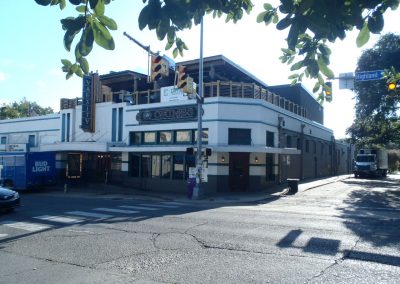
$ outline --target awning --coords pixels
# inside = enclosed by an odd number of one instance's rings
[[[204,148],[210,148],[214,152],[235,152],[258,153],[285,154],[286,155],[296,155],[301,154],[301,150],[294,148],[283,148],[269,147],[257,146],[235,145],[218,146],[205,144],[201,146]],[[113,147],[111,146],[108,148],[110,152],[139,152],[143,153],[156,152],[185,152],[188,147],[192,147],[196,149],[196,145],[167,145],[163,146],[159,145],[143,146],[138,146],[119,146]]]
[[[228,145],[226,146],[207,146],[207,148],[211,148],[213,151],[218,152],[238,152],[259,153],[284,154],[289,155],[294,155],[301,154],[301,150],[300,150],[296,148],[284,148],[270,147],[256,146]]]

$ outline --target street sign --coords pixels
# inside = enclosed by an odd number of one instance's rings
[[[355,81],[363,81],[378,80],[382,79],[384,74],[384,70],[375,70],[373,71],[356,72],[355,75]]]
[[[354,74],[351,72],[347,72],[349,73],[339,73],[339,89],[350,89],[350,90],[354,89]]]

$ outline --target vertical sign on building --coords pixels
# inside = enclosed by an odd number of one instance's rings
[[[81,129],[86,132],[94,132],[95,128],[95,99],[97,96],[99,91],[100,85],[99,77],[97,73],[93,73],[89,75],[84,75],[83,80],[82,104],[82,116]]]

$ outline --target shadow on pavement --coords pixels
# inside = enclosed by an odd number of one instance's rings
[[[351,185],[356,185],[361,188],[353,191],[345,201],[346,207],[342,209],[342,217],[346,219],[345,224],[347,227],[359,236],[361,240],[366,241],[377,247],[381,247],[389,245],[400,246],[400,179],[386,178],[388,179],[372,180],[347,180],[342,182]]]

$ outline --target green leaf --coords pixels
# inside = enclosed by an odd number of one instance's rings
[[[36,3],[43,6],[47,6],[50,5],[50,4],[52,0],[35,0]]]
[[[257,24],[258,23],[260,23],[264,22],[264,18],[268,12],[267,11],[263,11],[265,12],[261,12],[260,15],[259,13],[256,19]]]
[[[289,49],[294,50],[295,50],[296,45],[298,41],[299,35],[299,31],[297,25],[294,24],[296,23],[292,23],[291,28],[290,28],[287,40]]]
[[[96,6],[99,0],[89,0],[90,8],[93,10]]]
[[[322,44],[318,46],[319,51],[323,54],[326,55],[330,55],[331,53],[331,51],[329,47],[325,44]]]
[[[333,79],[334,75],[333,71],[327,67],[327,66],[322,58],[323,57],[319,57],[317,63],[318,61],[318,66],[320,71],[327,77],[330,79]]]
[[[368,17],[368,27],[371,32],[375,34],[379,34],[382,30],[384,26],[384,21],[382,13],[378,10],[373,13],[372,16]]]
[[[272,5],[268,3],[264,3],[263,7],[264,7],[265,10],[272,10],[273,9]]]
[[[150,9],[149,6],[145,6],[141,11],[138,18],[139,29],[142,30],[148,25],[150,13]]]
[[[168,41],[165,47],[165,50],[168,50],[173,46],[174,42],[170,42]]]
[[[276,26],[277,29],[279,30],[283,30],[290,26],[292,23],[292,19],[290,17],[286,17],[284,18],[280,21],[279,22]]]
[[[159,24],[157,28],[156,27],[156,32],[157,36],[160,41],[164,39],[168,32],[170,27],[170,20],[168,19],[162,19]]]
[[[362,29],[361,30],[358,35],[356,41],[357,47],[361,47],[366,44],[369,41],[370,35],[369,31],[370,32],[368,28],[368,24],[365,22]]]
[[[312,92],[315,93],[319,90],[320,86],[321,86],[319,82],[316,82],[313,88]]]
[[[94,39],[97,44],[105,49],[110,50],[116,49],[115,48],[115,44],[113,39],[108,29],[99,22],[95,20],[92,27],[93,29]]]
[[[59,6],[61,11],[62,10],[66,7],[66,0],[60,0]]]
[[[64,66],[69,69],[70,67],[71,69],[72,64],[69,60],[65,59],[62,59],[61,61],[63,65]]]
[[[104,1],[102,0],[98,0],[98,2],[94,9],[95,13],[97,16],[101,16],[104,15],[105,7]]]
[[[298,70],[304,66],[304,61],[302,61],[304,60],[300,61],[292,65],[290,70],[293,71]]]
[[[75,31],[80,30],[85,26],[86,22],[86,17],[82,15],[81,15],[76,18],[72,17],[68,17],[60,20],[63,30],[70,30],[71,32]]]
[[[309,73],[312,78],[314,78],[318,76],[320,69],[319,71],[319,67],[318,64],[316,60],[310,60],[310,61],[307,65],[306,71],[307,69]]]
[[[174,48],[173,53],[173,57],[176,58],[179,52],[178,48]]]
[[[293,79],[298,78],[298,74],[293,74],[289,76],[288,79]]]
[[[82,77],[83,77],[83,73],[81,68],[79,66],[78,69],[77,68],[74,72],[77,76]]]
[[[167,38],[168,42],[173,43],[174,43],[175,39],[175,31],[174,27],[170,27],[167,34]]]
[[[86,6],[85,5],[81,5],[76,7],[76,11],[80,12],[81,13],[85,13],[86,9]]]
[[[79,48],[79,53],[83,56],[87,56],[91,51],[93,47],[94,37],[94,35],[93,30],[91,25],[88,25],[86,29],[84,31],[78,44]]]
[[[79,30],[75,31],[68,30],[65,34],[64,37],[64,41],[63,39],[65,49],[68,51],[70,51],[72,42],[74,38],[79,32]]]
[[[117,30],[117,23],[112,19],[108,17],[103,15],[98,15],[97,18],[102,24],[111,30]]]

